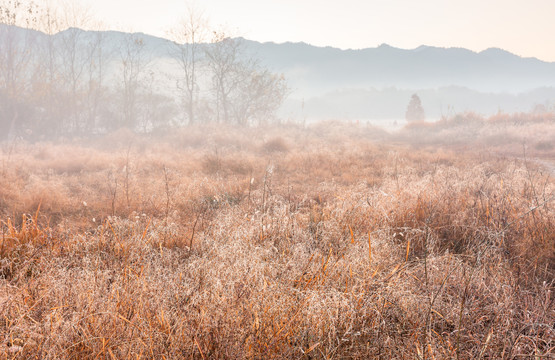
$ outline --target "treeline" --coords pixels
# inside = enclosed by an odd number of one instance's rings
[[[210,30],[204,18],[191,8],[183,21],[170,32],[173,41],[168,41],[156,55],[147,46],[144,35],[136,34],[81,30],[81,28],[99,27],[87,12],[72,5],[61,10],[39,6],[35,3],[16,0],[0,0],[0,140],[16,137],[38,139],[72,135],[84,136],[108,132],[123,127],[142,132],[161,131],[180,126],[204,122],[213,122],[244,125],[255,125],[275,120],[275,114],[289,91],[283,76],[271,73],[245,51],[240,39],[228,37],[224,32]]]

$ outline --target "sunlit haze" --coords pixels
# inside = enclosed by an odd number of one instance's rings
[[[550,36],[555,33],[555,23],[552,18],[555,13],[555,2],[551,0],[533,0],[528,2],[513,0],[457,0],[453,1],[435,0],[414,1],[410,0],[374,0],[370,1],[352,0],[337,1],[325,0],[306,0],[302,1],[284,0],[261,1],[257,0],[207,0],[197,1],[196,8],[203,9],[212,26],[223,26],[236,35],[259,41],[288,42],[305,42],[315,45],[357,49],[377,46],[384,43],[397,47],[410,49],[423,45],[446,47],[462,47],[477,51],[493,47],[501,48],[524,57],[535,57],[547,61],[555,61],[555,47]],[[188,2],[181,0],[76,0],[88,8],[111,29],[142,32],[163,37],[185,12]]]
[[[555,0],[0,0],[0,355],[0,359],[180,358],[207,359],[396,358],[419,359],[555,359]]]

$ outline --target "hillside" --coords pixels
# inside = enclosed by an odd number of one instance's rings
[[[468,88],[482,92],[510,92],[515,93],[528,91],[534,88],[546,86],[555,86],[555,63],[544,62],[534,58],[522,58],[500,49],[490,49],[477,53],[463,48],[442,48],[423,46],[410,50],[400,49],[384,44],[378,47],[358,50],[342,50],[328,47],[322,48],[300,43],[289,43],[281,44],[247,41],[248,46],[264,60],[272,69],[293,75],[299,83],[327,90],[356,87],[395,87],[416,89],[444,87],[454,85]]]
[[[328,47],[318,47],[303,43],[263,43],[241,39],[246,55],[258,57],[261,64],[274,72],[284,74],[292,91],[281,112],[282,117],[297,120],[301,118],[317,120],[335,118],[362,119],[403,119],[406,104],[412,93],[417,92],[423,99],[423,105],[429,118],[438,118],[446,113],[473,110],[489,116],[500,111],[509,112],[531,111],[538,104],[551,108],[555,98],[555,63],[542,61],[535,58],[523,58],[503,50],[491,48],[478,53],[463,48],[444,48],[421,46],[415,49],[400,49],[384,44],[378,47],[355,50],[344,50]],[[148,59],[151,69],[160,81],[159,88],[170,94],[174,85],[178,69],[168,58],[172,43],[168,40],[144,34],[133,34],[143,42],[144,59]],[[102,37],[104,54],[112,54],[111,69],[121,65],[120,50],[128,34],[116,31],[95,32],[76,29],[69,29],[51,36],[55,38],[63,38],[69,32],[76,32],[83,43],[96,37]],[[50,36],[39,33],[36,40],[40,43],[48,44]]]

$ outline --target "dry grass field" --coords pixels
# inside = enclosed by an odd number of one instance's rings
[[[208,126],[187,128],[157,139],[122,131],[94,140],[66,140],[55,143],[2,143],[0,161],[0,359],[247,359],[546,359],[555,357],[555,187],[554,174],[545,166],[555,159],[553,114],[539,119],[529,115],[486,119],[477,119],[474,128],[457,118],[434,124],[415,124],[393,135],[371,127],[325,123],[303,128],[292,126],[245,128]]]

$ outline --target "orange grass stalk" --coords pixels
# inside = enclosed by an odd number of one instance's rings
[[[370,232],[368,232],[368,250],[369,262],[369,266],[371,265],[372,259],[372,254],[371,237]]]
[[[195,340],[195,345],[197,346],[199,353],[200,351],[200,357],[201,355],[202,359],[203,360],[205,359],[204,354],[203,354],[199,344],[197,340],[196,336],[192,339]]]

